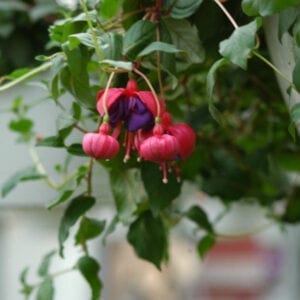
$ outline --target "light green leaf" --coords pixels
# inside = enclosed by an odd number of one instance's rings
[[[155,217],[150,211],[146,211],[140,215],[136,221],[131,224],[127,236],[127,238],[130,244],[133,246],[136,253],[139,257],[149,261],[155,265],[159,270],[162,260],[166,257],[167,247],[167,234],[162,220],[159,216]]]
[[[271,15],[279,12],[292,6],[295,6],[300,4],[300,0],[243,0],[242,3],[242,8],[243,10],[247,15],[254,16],[260,15],[263,16]]]
[[[13,131],[23,134],[29,133],[31,130],[33,126],[33,123],[31,119],[23,118],[22,119],[14,120],[12,120],[9,124],[9,128]]]
[[[220,54],[231,61],[233,63],[239,66],[243,69],[247,69],[247,61],[250,54],[253,49],[254,49],[256,40],[255,37],[257,31],[261,26],[262,22],[262,18],[258,18],[253,21],[249,23],[234,30],[234,31],[230,37],[220,43],[219,50]]]
[[[299,15],[299,10],[296,8],[295,7],[291,7],[281,12],[278,17],[278,38],[281,42],[282,37],[284,33],[289,31],[292,26],[295,22],[297,18]]]
[[[32,70],[28,68],[22,68],[20,69],[14,70],[13,72],[5,76],[5,78],[6,78],[10,80],[14,80],[24,75],[30,71]]]
[[[81,220],[79,228],[75,236],[75,245],[82,244],[83,244],[88,240],[92,239],[100,235],[103,231],[105,227],[105,221],[100,221],[96,219],[90,218],[83,216]]]
[[[17,172],[13,175],[6,181],[4,183],[2,186],[2,197],[4,197],[16,187],[19,182],[27,181],[32,180],[36,180],[43,179],[45,176],[37,171],[36,167],[34,166],[30,166]]]
[[[87,281],[90,286],[92,292],[91,299],[92,300],[99,300],[100,298],[101,291],[102,287],[102,284],[99,278],[98,274],[100,270],[100,267],[97,261],[93,258],[89,256],[84,256],[79,259],[77,263],[77,267],[81,273]]]
[[[293,121],[295,122],[300,121],[300,103],[296,103],[291,109],[291,116]]]
[[[46,277],[46,278],[39,287],[37,292],[37,296],[36,299],[39,300],[53,300],[54,298],[54,287],[52,278],[48,277]]]
[[[51,260],[56,253],[56,251],[54,250],[46,254],[42,260],[42,261],[38,269],[38,275],[42,277],[44,277],[48,275],[48,271],[51,261]]]
[[[59,253],[62,258],[63,256],[63,245],[67,238],[68,238],[70,229],[84,213],[88,211],[95,203],[95,199],[92,197],[81,195],[72,200],[66,210],[60,223],[59,230],[59,247],[60,245]]]
[[[64,147],[64,143],[60,136],[50,136],[45,138],[44,138],[36,143],[36,146],[39,147],[50,147],[59,148]]]
[[[101,1],[100,14],[101,16],[108,19],[113,17],[117,14],[118,10],[122,4],[123,0],[103,0]]]
[[[133,70],[133,64],[131,62],[117,61],[107,59],[100,61],[100,64],[108,65],[114,67],[115,67],[126,70],[130,71]]]
[[[197,28],[191,25],[190,22],[184,19],[180,20],[168,18],[164,20],[165,24],[171,36],[173,42],[177,49],[179,49],[187,53],[189,59],[191,63],[201,63],[204,59],[204,50],[200,41],[198,34]]]

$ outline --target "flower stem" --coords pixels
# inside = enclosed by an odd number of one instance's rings
[[[146,76],[146,75],[142,73],[142,72],[135,68],[134,67],[133,71],[143,78],[147,84],[152,93],[156,103],[157,109],[157,114],[156,116],[159,120],[161,112],[160,102],[156,93],[152,85],[149,80]]]
[[[91,196],[92,192],[92,174],[93,170],[94,162],[93,158],[90,158],[89,164],[88,167],[87,184],[87,195],[90,196]]]
[[[86,18],[88,26],[91,31],[91,33],[93,41],[95,47],[95,51],[97,56],[99,60],[99,61],[103,60],[103,55],[98,43],[97,35],[91,19],[89,13],[87,6],[84,0],[80,0],[81,5],[86,16]]]
[[[159,86],[160,90],[160,94],[163,99],[164,97],[164,90],[162,81],[161,64],[161,58],[160,51],[157,51],[157,73]],[[160,39],[160,33],[159,22],[156,27],[156,39],[159,43]]]
[[[235,20],[234,19],[222,3],[218,0],[213,0],[220,8],[226,16],[231,23],[235,29],[238,29],[239,27]]]
[[[107,117],[109,116],[108,112],[107,101],[107,96],[109,87],[110,87],[115,74],[115,72],[112,72],[110,75],[108,80],[102,97],[103,97],[103,107],[105,114],[106,118]]]
[[[33,69],[25,74],[16,79],[1,86],[0,87],[0,92],[7,90],[18,84],[31,78],[38,74],[47,70],[52,66],[52,62],[48,62],[38,67]]]

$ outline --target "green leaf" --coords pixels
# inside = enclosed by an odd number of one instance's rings
[[[18,171],[13,175],[6,181],[4,183],[2,186],[2,197],[4,197],[16,187],[18,183],[25,181],[43,179],[45,176],[37,171],[36,167],[34,166],[30,166]]]
[[[299,223],[300,221],[300,187],[298,186],[296,187],[295,187],[293,191],[288,197],[285,211],[282,217],[282,220],[285,222],[292,223],[290,224]]]
[[[54,249],[53,251],[52,251],[45,255],[38,269],[38,274],[39,276],[44,277],[48,275],[49,265],[50,267],[51,260],[56,252]]]
[[[184,19],[179,20],[168,18],[164,20],[165,24],[171,36],[173,42],[177,49],[179,49],[187,53],[191,63],[201,63],[204,59],[204,50],[202,46],[198,36],[198,32],[196,27],[191,25],[190,22]]]
[[[72,195],[74,191],[72,188],[72,190],[66,189],[47,206],[48,209],[51,209],[68,200]]]
[[[152,211],[155,215],[159,213],[160,210],[170,205],[175,198],[180,195],[181,187],[181,183],[178,183],[174,174],[170,174],[168,179],[168,183],[166,184],[162,182],[162,173],[158,165],[154,164],[150,162],[145,162],[145,161],[141,163],[141,175],[144,186],[149,198],[150,206]]]
[[[59,148],[64,147],[64,143],[60,136],[50,136],[45,138],[44,138],[36,143],[36,147],[50,147]]]
[[[245,13],[250,16],[255,16],[259,15],[264,16],[271,15],[279,12],[290,7],[295,6],[300,4],[300,0],[243,0],[242,3],[242,8]]]
[[[103,245],[106,245],[106,241],[109,235],[115,231],[116,227],[119,222],[119,218],[118,215],[115,215],[107,227],[107,228],[103,236]]]
[[[139,21],[133,24],[126,33],[124,37],[123,50],[123,54],[127,56],[132,59],[135,59],[136,55],[140,52],[150,43],[155,40],[155,30],[156,24],[152,22],[145,20],[139,20]]]
[[[122,59],[123,41],[123,37],[121,34],[113,32],[106,32],[105,35],[101,35],[102,40],[102,44],[101,46],[103,54],[106,59],[111,60],[118,61]]]
[[[26,268],[24,268],[20,275],[20,277],[19,279],[22,285],[22,290],[20,292],[26,296],[29,297],[33,291],[34,289],[34,287],[33,286],[28,284],[27,281],[27,277],[29,269],[27,266]]]
[[[216,80],[216,73],[218,69],[230,62],[226,59],[222,58],[214,63],[209,70],[208,74],[207,75],[206,88],[208,99],[208,105],[209,111],[211,115],[219,124],[223,124],[223,119],[221,114],[215,106],[214,101],[213,93],[215,85]]]
[[[148,55],[151,53],[158,51],[169,53],[182,53],[183,51],[176,48],[174,45],[162,42],[156,41],[157,42],[153,42],[150,44],[139,53],[138,54],[137,56],[140,57]]]
[[[32,70],[28,68],[21,68],[16,70],[15,70],[11,73],[5,76],[5,78],[10,79],[8,80],[13,80],[17,79],[22,76],[29,72],[30,71]]]
[[[261,27],[262,23],[262,18],[256,18],[255,20],[249,23],[234,30],[234,31],[230,37],[220,43],[219,51],[221,55],[228,59],[233,63],[239,66],[243,69],[247,69],[247,61],[250,54],[253,49],[254,49],[256,40],[255,37],[257,30]]]
[[[140,196],[141,198],[140,182],[137,171],[136,169],[123,170],[115,169],[110,170],[110,181],[112,192],[114,197],[115,203],[117,209],[119,220],[125,224],[128,224],[137,206],[137,203],[141,201]]]
[[[36,299],[39,300],[53,300],[54,298],[54,287],[52,278],[48,277],[42,282],[42,283],[39,287],[37,292],[37,296]]]
[[[93,197],[81,195],[72,200],[65,212],[60,223],[59,230],[59,247],[60,245],[59,253],[62,258],[63,256],[63,245],[67,238],[68,238],[70,229],[84,213],[85,213],[95,204],[95,200]]]
[[[133,70],[133,64],[131,62],[117,61],[106,59],[101,61],[100,60],[100,64],[108,65],[111,66],[119,68],[130,71]]]
[[[295,123],[296,122],[300,120],[300,103],[296,103],[291,109],[291,113],[292,119]]]
[[[299,58],[296,62],[293,72],[293,82],[295,86],[297,89],[297,91],[300,91],[300,61]]]
[[[84,256],[79,259],[77,263],[77,267],[90,286],[92,293],[91,300],[99,300],[100,298],[101,291],[102,287],[102,284],[99,278],[98,274],[100,270],[100,267],[97,261],[93,258],[89,256]]]
[[[295,22],[297,18],[299,15],[299,10],[294,7],[291,7],[281,12],[278,17],[278,38],[281,42],[283,34],[289,31],[292,26]]]
[[[177,19],[182,19],[191,16],[198,8],[203,1],[204,0],[179,0],[173,1],[175,0],[171,1],[165,1],[170,4],[171,9],[172,9],[170,14],[172,18]]]
[[[167,237],[166,230],[164,226],[163,222],[160,216],[155,217],[150,211],[146,211],[139,216],[137,220],[130,225],[129,230],[127,236],[129,243],[133,246],[136,253],[139,257],[149,261],[155,265],[159,270],[162,260],[166,257],[167,247]]]
[[[83,244],[88,240],[92,239],[100,235],[103,231],[105,227],[105,221],[101,221],[83,216],[81,220],[79,228],[75,236],[75,245],[82,244]]]
[[[199,242],[197,246],[198,253],[201,258],[202,259],[203,259],[208,251],[214,246],[215,242],[215,237],[213,235],[209,234],[205,236],[199,241]]]
[[[119,9],[119,8],[122,4],[123,0],[102,0],[101,2],[100,15],[104,18],[108,19],[114,17],[117,13]]]
[[[21,118],[23,119],[13,120],[9,123],[9,128],[13,131],[23,134],[29,133],[31,130],[33,126],[33,124],[32,120],[25,118]]]
[[[78,156],[86,157],[88,155],[83,151],[82,146],[82,144],[78,143],[73,143],[75,144],[72,144],[67,147],[66,148],[67,152],[73,155]]]
[[[212,234],[214,231],[214,230],[211,224],[208,219],[206,214],[203,209],[198,206],[192,206],[184,215],[190,220],[194,222],[202,229]]]

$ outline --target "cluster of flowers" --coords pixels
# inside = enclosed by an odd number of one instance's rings
[[[136,81],[132,79],[128,81],[126,88],[111,88],[99,91],[97,98],[97,110],[103,118],[103,123],[100,125],[98,133],[86,133],[83,137],[83,150],[90,156],[96,159],[111,159],[119,152],[120,148],[118,140],[121,134],[122,128],[125,128],[124,145],[126,149],[125,153],[124,162],[129,161],[131,150],[136,150],[138,154],[139,159],[143,159],[160,164],[163,174],[163,182],[167,184],[167,174],[168,170],[174,170],[179,181],[180,179],[180,171],[175,162],[180,159],[186,159],[194,151],[196,135],[192,128],[188,125],[184,123],[173,123],[170,113],[167,112],[163,101],[154,96],[151,91],[139,91]]]

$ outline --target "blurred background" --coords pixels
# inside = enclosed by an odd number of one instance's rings
[[[159,299],[182,300],[298,300],[300,296],[300,255],[300,235],[299,226],[281,228],[270,224],[264,209],[251,203],[235,203],[229,213],[217,199],[212,199],[201,193],[194,186],[186,184],[180,200],[182,206],[187,208],[192,204],[201,205],[208,213],[211,220],[219,220],[216,227],[221,237],[204,260],[200,260],[196,248],[198,239],[191,232],[196,229],[187,221],[176,227],[171,236],[169,265],[163,266],[161,273],[153,266],[137,258],[131,247],[126,241],[126,231],[121,226],[109,237],[105,248],[100,240],[92,241],[92,253],[102,264],[101,275],[104,284],[103,300],[155,300]],[[20,292],[19,276],[25,267],[29,267],[28,276],[31,283],[39,282],[36,271],[43,256],[52,249],[57,249],[57,231],[59,222],[63,212],[59,208],[49,212],[45,207],[54,195],[52,190],[38,183],[29,182],[21,185],[0,202],[0,300],[24,299]],[[49,1],[8,1],[0,0],[0,77],[17,68],[30,67],[38,64],[34,57],[48,50],[50,54],[53,46],[48,43],[48,27],[53,21],[60,6],[76,7],[76,2],[71,0]],[[12,116],[7,112],[16,98],[21,97],[25,103],[35,101],[43,103],[31,109],[30,115],[36,122],[35,127],[42,136],[48,136],[54,133],[55,127],[53,117],[58,111],[53,101],[44,101],[47,97],[47,93],[38,83],[43,77],[39,77],[34,82],[22,84],[12,90],[2,93],[0,103],[1,153],[0,186],[13,173],[19,169],[30,165],[30,156],[25,145],[17,143],[16,138],[9,130],[8,125]],[[65,273],[55,279],[56,292],[55,300],[71,299],[76,300],[88,299],[89,288],[80,275],[75,272],[68,272],[68,267],[75,263],[82,253],[69,241],[66,247],[66,259],[62,260],[56,254],[51,269],[52,273],[60,272]],[[93,212],[97,217],[112,219],[114,214],[114,208],[111,194],[108,187],[108,179],[101,167],[97,166],[98,177],[97,186],[99,197],[99,208]],[[55,171],[50,169],[58,159],[64,160],[64,150],[41,148],[39,154],[50,174],[55,177]],[[81,162],[79,157],[73,164],[78,166]],[[247,234],[254,230],[252,235]]]

